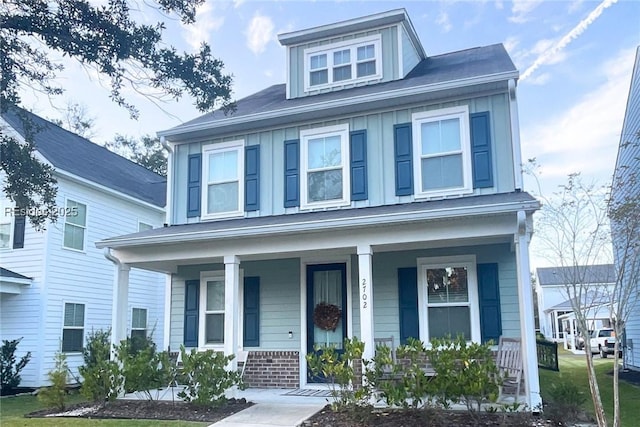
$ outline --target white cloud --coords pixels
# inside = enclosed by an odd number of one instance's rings
[[[443,11],[441,11],[436,20],[436,23],[441,26],[444,32],[448,32],[452,29],[452,25],[450,21],[449,17],[447,13]]]
[[[536,157],[542,167],[541,177],[547,187],[555,183],[563,182],[568,173],[581,172],[586,176],[601,180],[608,179],[613,171],[629,87],[630,77],[635,55],[635,49],[628,49],[619,52],[616,56],[602,66],[600,73],[604,75],[604,83],[582,97],[575,105],[559,116],[538,124],[532,128],[522,130],[523,159]]]
[[[254,54],[258,54],[264,52],[266,46],[273,38],[274,24],[270,17],[264,16],[257,13],[252,19],[246,31],[247,45]]]
[[[535,85],[541,86],[547,83],[551,78],[551,74],[549,73],[545,73],[538,75],[528,80],[528,83]]]
[[[562,54],[565,47],[572,41],[578,37],[601,15],[604,10],[614,4],[618,0],[604,0],[584,19],[580,22],[554,45],[543,51],[529,68],[527,68],[520,78],[521,82],[525,80],[542,65],[554,63],[558,61],[558,56]]]
[[[519,45],[520,41],[517,37],[511,36],[510,35],[503,43],[505,48],[510,55],[513,56],[518,45]]]
[[[246,2],[244,1],[246,0],[233,0],[234,9],[239,7]]]
[[[511,22],[520,24],[529,21],[529,15],[535,8],[539,6],[542,0],[514,0],[512,8],[512,16],[508,18]]]
[[[185,41],[195,50],[199,49],[201,43],[210,41],[211,33],[221,28],[224,23],[224,16],[217,16],[215,15],[221,13],[220,10],[215,10],[213,2],[203,2],[196,10],[196,19],[195,23],[187,25],[182,24],[182,26],[185,31]]]

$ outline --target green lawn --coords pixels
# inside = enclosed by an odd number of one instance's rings
[[[556,372],[540,369],[540,382],[543,395],[546,388],[560,377],[566,378],[584,390],[588,399],[584,406],[585,410],[593,414],[593,404],[589,390],[585,355],[574,355],[566,351],[559,349],[559,362],[560,372]],[[608,422],[612,425],[613,415],[613,377],[607,374],[613,370],[613,358],[602,359],[594,355],[594,362],[602,399]],[[636,425],[640,417],[640,406],[637,401],[640,394],[640,388],[620,380],[620,401],[622,425]]]
[[[0,426],[5,427],[32,426],[62,427],[67,426],[79,427],[100,425],[101,426],[121,426],[144,427],[160,426],[173,427],[190,427],[203,426],[210,423],[201,423],[178,421],[134,420],[100,420],[79,418],[75,419],[71,418],[60,418],[54,419],[46,418],[23,418],[25,414],[44,408],[35,396],[19,396],[0,399]],[[80,402],[83,400],[78,394],[73,394],[70,399],[69,404]]]

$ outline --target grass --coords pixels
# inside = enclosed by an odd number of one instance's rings
[[[0,426],[5,427],[39,426],[56,427],[62,427],[71,426],[76,427],[93,426],[97,425],[102,426],[120,426],[143,427],[161,426],[172,427],[191,427],[207,425],[211,423],[203,423],[179,421],[135,420],[101,420],[81,418],[25,418],[24,415],[45,408],[35,396],[28,395],[0,398]],[[81,396],[76,393],[70,396],[69,404],[79,403],[84,400]]]
[[[593,403],[589,389],[585,355],[575,355],[559,348],[559,372],[540,369],[540,382],[543,395],[546,387],[554,383],[560,377],[568,379],[583,390],[588,399],[584,406],[585,411],[594,414]],[[613,417],[613,376],[608,375],[613,369],[613,358],[602,359],[594,354],[594,363],[601,396],[608,422],[612,425]],[[636,425],[640,417],[640,405],[638,405],[638,396],[640,396],[640,387],[639,387],[620,380],[620,404],[622,425]]]

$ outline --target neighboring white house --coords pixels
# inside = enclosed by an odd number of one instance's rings
[[[46,373],[53,368],[55,353],[62,350],[74,376],[82,360],[81,351],[87,336],[93,330],[110,328],[112,323],[113,288],[116,277],[116,266],[105,257],[104,251],[96,248],[95,242],[116,235],[163,227],[166,179],[85,139],[21,109],[11,108],[0,120],[0,131],[23,139],[25,134],[22,117],[26,117],[38,130],[34,137],[38,157],[55,169],[54,175],[58,182],[57,207],[60,215],[57,223],[48,223],[46,231],[35,231],[20,213],[12,211],[13,205],[3,197],[0,219],[0,255],[2,270],[0,284],[0,336],[2,340],[22,339],[17,350],[18,358],[29,350],[32,354],[31,360],[22,373],[21,387],[36,387],[46,384]],[[153,333],[153,338],[160,348],[164,347],[163,337],[164,299],[166,278],[164,274],[132,269],[130,276],[130,291],[126,309],[127,317],[127,334]]]
[[[567,277],[573,277],[566,271],[574,267],[551,267],[537,269],[536,291],[538,302],[538,311],[540,327],[540,331],[547,339],[558,342],[563,342],[567,331],[566,323],[561,320],[563,316],[573,313],[572,303],[567,290]],[[615,283],[614,269],[612,264],[577,267],[585,270],[574,277],[584,277],[583,283],[585,292],[584,301],[591,304],[598,300],[612,290]],[[595,313],[591,316],[592,330],[602,325],[602,312]]]
[[[614,178],[613,193],[614,203],[626,202],[636,204],[635,214],[637,217],[640,203],[640,133],[640,46],[636,52],[635,63],[630,86],[627,104],[620,141]],[[637,222],[623,225],[635,228],[635,232],[628,232],[620,231],[621,225],[612,220],[614,255],[617,269],[625,268],[625,280],[631,280],[630,286],[634,286],[637,290],[631,293],[628,305],[631,310],[625,326],[625,334],[626,338],[624,356],[625,366],[640,371],[640,256],[638,252],[640,248],[640,233]],[[625,246],[630,251],[626,257],[620,255]]]
[[[243,371],[246,384],[255,387],[311,388],[318,379],[308,374],[305,355],[322,343],[342,346],[344,337],[357,337],[365,343],[364,358],[372,358],[376,338],[394,337],[396,343],[461,334],[473,342],[497,341],[502,336],[521,338],[525,383],[522,400],[535,409],[540,401],[528,249],[533,213],[541,206],[522,187],[517,98],[518,71],[501,43],[428,57],[404,8],[279,35],[287,80],[238,101],[234,113],[213,112],[158,134],[173,148],[169,161],[168,227],[99,241],[125,265],[164,271],[172,275],[169,340],[171,347],[209,349],[247,356]],[[328,325],[322,313],[327,306],[340,314]],[[123,271],[117,290],[125,298],[127,275]]]

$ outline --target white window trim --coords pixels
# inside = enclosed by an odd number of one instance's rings
[[[350,205],[350,199],[351,195],[350,186],[350,175],[349,171],[350,165],[349,134],[349,124],[331,126],[300,131],[301,151],[301,168],[300,172],[301,178],[300,196],[301,200],[300,209],[306,209],[323,208],[345,206]],[[325,201],[313,202],[308,202],[308,140],[317,137],[335,136],[333,135],[339,135],[341,139],[341,150],[343,182],[343,198]]]
[[[146,231],[150,230],[155,228],[151,223],[143,221],[138,220],[138,223],[137,232]],[[147,226],[150,227],[149,229],[145,230],[140,230],[141,225]]]
[[[225,329],[227,326],[227,318],[225,310],[206,311],[207,287],[207,281],[220,281],[225,282],[225,273],[223,269],[219,271],[213,271],[201,272],[200,282],[199,303],[199,315],[198,336],[199,348],[205,349],[224,350],[224,334],[222,343],[208,344],[206,341],[206,314],[211,314],[220,313],[224,314]]]
[[[206,220],[242,216],[244,215],[244,150],[245,144],[244,140],[237,140],[227,142],[207,145],[202,147],[202,158],[203,156],[202,169],[201,210],[201,219]],[[224,152],[227,151],[238,151],[238,210],[211,214],[207,212],[208,206],[208,187],[209,153]]]
[[[418,294],[420,339],[428,345],[430,342],[428,316],[427,278],[426,273],[427,269],[432,268],[441,268],[445,266],[467,267],[468,292],[470,312],[471,332],[471,341],[481,343],[480,314],[476,259],[475,255],[464,255],[462,256],[433,257],[425,258],[417,258],[418,278]],[[451,303],[450,306],[461,306],[466,305],[463,303]]]
[[[87,240],[89,217],[89,205],[84,201],[80,201],[79,199],[71,197],[65,197],[64,209],[62,213],[64,216],[64,220],[62,236],[62,247],[63,249],[80,253],[85,253],[87,245]],[[85,223],[83,229],[83,248],[79,249],[65,246],[64,239],[65,241],[65,235],[67,224],[67,218],[71,216],[71,212],[67,205],[69,201],[84,205],[85,207]],[[82,226],[75,224],[69,224],[76,227],[82,227]]]
[[[131,326],[130,331],[139,330],[144,330],[145,332],[145,336],[148,336],[148,330],[149,332],[148,325],[149,310],[147,307],[133,306],[131,308]],[[145,328],[138,328],[134,327],[133,322],[134,317],[133,314],[134,310],[145,310]]]
[[[421,198],[451,196],[468,194],[473,192],[471,157],[469,112],[468,105],[421,112],[412,114],[413,156],[413,171],[415,183],[415,198]],[[422,190],[421,134],[421,124],[427,122],[431,122],[444,120],[452,118],[457,118],[460,122],[460,130],[462,161],[463,185],[459,187],[427,191]],[[433,157],[439,157],[448,153],[443,152]]]
[[[69,301],[64,300],[62,303],[62,314],[60,334],[60,352],[62,352],[63,342],[63,334],[65,329],[79,329],[83,330],[82,339],[82,346],[84,349],[85,337],[86,333],[87,305],[85,302]],[[83,305],[84,307],[83,318],[84,322],[82,327],[74,326],[65,326],[66,304],[70,304]],[[64,352],[65,355],[78,355],[82,354],[82,350],[78,351]]]
[[[346,85],[366,81],[380,80],[383,76],[382,66],[381,39],[381,35],[375,35],[366,37],[305,49],[303,54],[304,60],[304,91],[307,92]],[[374,44],[375,56],[376,74],[366,76],[359,78],[357,76],[357,47]],[[333,82],[333,52],[341,50],[346,50],[347,47],[351,50],[350,62],[352,71],[352,78],[347,80],[341,80],[337,82]],[[325,53],[327,57],[328,83],[320,85],[311,86],[310,77],[310,57]]]
[[[9,239],[7,247],[0,247],[0,251],[8,251],[13,249],[13,245],[15,230],[15,211],[10,214],[7,214],[3,211],[1,214],[0,218],[4,217],[4,219],[8,219],[8,222],[4,222],[0,220],[0,224],[9,224]],[[15,205],[8,199],[4,199],[9,203],[2,209],[8,208],[15,209]]]

